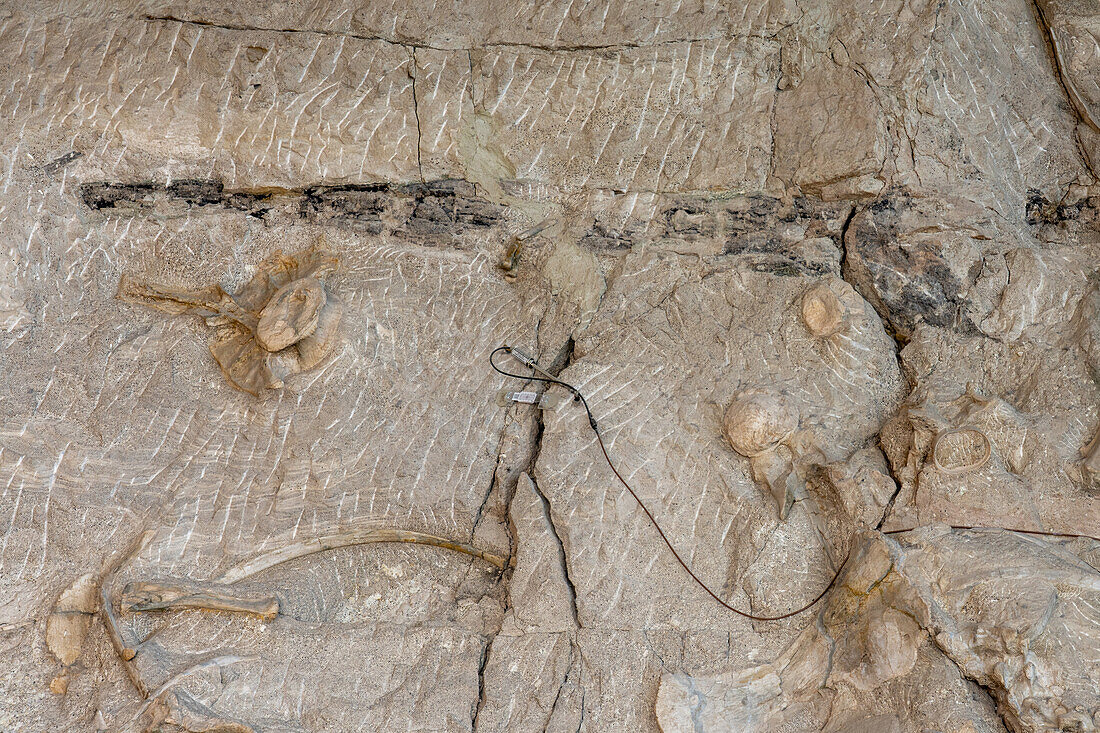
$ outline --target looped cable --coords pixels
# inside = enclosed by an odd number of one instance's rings
[[[777,621],[786,619],[806,611],[822,600],[835,585],[850,556],[850,550],[823,591],[804,606],[782,615],[774,616],[759,616],[737,609],[722,599],[693,572],[674,547],[648,508],[617,469],[609,454],[596,421],[586,399],[579,389],[542,370],[531,356],[506,345],[496,349],[490,354],[489,361],[494,370],[503,375],[512,378],[535,381],[562,386],[574,394],[574,399],[582,403],[605,460],[619,481],[624,486],[646,515],[672,554],[694,582],[723,607],[743,617],[757,621]],[[1041,536],[1071,538],[1084,538],[1100,543],[1100,538],[1092,535],[997,527],[983,527],[963,525],[949,525],[951,529],[964,530],[997,529],[1010,532]],[[547,376],[522,375],[502,370],[495,362],[495,356],[501,352],[508,353],[528,367]],[[916,528],[885,530],[883,535],[889,535],[909,532]]]
[[[802,613],[817,604],[834,586],[849,557],[847,554],[828,584],[815,598],[800,608],[778,616],[762,616],[746,612],[734,607],[722,599],[702,580],[698,577],[683,559],[667,537],[650,510],[616,468],[608,452],[596,420],[585,398],[578,388],[554,377],[545,372],[535,364],[533,359],[506,345],[497,348],[490,354],[489,361],[494,370],[507,377],[534,381],[561,386],[569,390],[583,406],[604,458],[611,470],[644,512],[674,557],[693,580],[701,588],[724,608],[748,619],[759,621],[780,621]],[[495,356],[501,352],[508,353],[528,367],[548,375],[544,377],[522,375],[502,370],[495,362]]]

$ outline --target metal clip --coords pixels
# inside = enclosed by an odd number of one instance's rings
[[[536,358],[519,348],[504,345],[509,354],[526,366],[545,377],[556,381],[556,377],[543,369],[538,365]]]
[[[526,366],[527,366],[533,369],[538,369],[538,366],[536,358],[517,347],[509,347],[509,353]]]

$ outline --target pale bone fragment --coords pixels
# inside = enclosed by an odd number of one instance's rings
[[[316,279],[307,277],[292,281],[277,291],[261,312],[256,331],[256,340],[266,351],[275,352],[288,347],[313,333],[317,327],[321,311],[327,300],[322,284]]]
[[[145,694],[146,700],[134,717],[133,722],[137,722],[151,707],[159,702],[164,694],[186,677],[199,671],[213,667],[219,668],[238,663],[254,661],[259,658],[255,656],[244,657],[233,655],[221,655],[196,664],[174,675],[167,680],[151,694]],[[247,726],[235,729],[228,729],[232,733],[247,733],[254,730]],[[154,721],[152,725],[146,727],[146,731],[156,730],[160,721]]]
[[[185,581],[138,581],[126,584],[121,597],[121,611],[126,612],[138,612],[193,609],[244,613],[254,615],[265,621],[272,621],[280,611],[277,599],[271,596],[250,596],[231,593],[222,588]]]
[[[799,427],[800,415],[798,408],[787,396],[772,387],[746,389],[735,395],[723,418],[723,430],[728,441],[735,451],[750,459],[754,480],[770,489],[777,503],[780,519],[785,519],[795,501],[805,496],[803,479],[795,469],[794,450],[787,444]]]
[[[327,299],[324,307],[321,311],[316,329],[310,334],[304,337],[295,344],[298,352],[297,365],[302,371],[310,370],[322,361],[326,356],[332,352],[336,344],[338,328],[343,315],[343,304],[330,295]]]
[[[100,613],[112,644],[130,680],[143,698],[148,698],[148,687],[141,678],[133,659],[136,654],[136,650],[126,645],[121,635],[119,624],[114,612],[111,590],[113,586],[113,575],[126,560],[140,552],[154,535],[154,530],[145,530],[127,548],[117,553],[107,565],[100,588]]]
[[[1092,440],[1081,449],[1081,453],[1083,458],[1081,465],[1084,476],[1091,486],[1100,484],[1100,429]]]
[[[503,277],[506,282],[515,282],[518,276],[518,268],[523,247],[527,240],[532,239],[543,231],[558,224],[556,218],[546,218],[531,228],[517,235],[513,236],[509,243],[506,253],[502,260],[498,263],[498,267],[504,272]]]
[[[799,409],[783,394],[773,388],[750,388],[736,394],[725,414],[723,424],[726,437],[733,449],[742,455],[751,458],[773,449],[792,435],[799,426]]]
[[[941,472],[954,475],[967,473],[979,469],[989,460],[992,450],[991,442],[984,432],[974,426],[967,426],[940,431],[933,442],[931,453],[933,465]]]
[[[894,455],[893,461],[907,464],[907,480],[913,481],[928,460],[936,469],[949,474],[966,473],[979,469],[989,461],[994,451],[1003,459],[1007,470],[1019,474],[1026,464],[1025,441],[1028,430],[1026,419],[1014,408],[1002,399],[981,397],[969,384],[966,393],[950,403],[955,409],[944,414],[940,409],[943,405],[926,396],[918,402],[909,404],[900,414],[900,422],[908,423],[907,430],[898,430],[898,423],[884,431],[880,439]]]
[[[213,582],[224,587],[279,564],[318,552],[361,544],[394,542],[430,545],[467,554],[486,561],[501,570],[508,561],[503,557],[478,549],[468,544],[418,532],[384,528],[342,532],[297,542],[260,555],[232,568]],[[130,583],[123,592],[123,611],[136,611],[175,608],[197,608],[255,613],[266,620],[278,614],[278,604],[275,598],[247,599],[207,584],[169,585],[153,582]],[[104,618],[116,650],[133,682],[143,697],[147,699],[151,696],[131,661],[137,652],[124,644],[113,612],[105,583],[102,590]],[[137,548],[124,557],[131,556],[142,548],[152,532],[146,532],[139,541]],[[181,673],[168,682],[154,696],[159,695],[183,675]]]
[[[249,329],[254,330],[258,322],[258,317],[244,309],[227,293],[219,285],[197,290],[189,290],[161,284],[145,282],[124,274],[120,280],[117,297],[125,301],[139,304],[174,315],[191,314],[207,317],[221,317],[235,321]]]
[[[337,259],[324,249],[316,247],[292,256],[278,254],[261,264],[255,276],[235,294],[229,295],[219,285],[192,291],[168,286],[141,282],[124,275],[117,294],[120,299],[175,314],[192,314],[204,317],[214,330],[208,346],[224,376],[234,387],[259,397],[267,389],[280,389],[288,376],[313,368],[334,349],[337,342],[336,334],[343,310],[338,300],[326,290],[319,278],[337,267]]]
[[[49,649],[63,665],[71,665],[79,658],[86,633],[91,625],[92,617],[96,611],[98,602],[96,590],[97,580],[94,574],[89,573],[80,577],[71,584],[60,596],[47,620],[46,631],[46,642]]]
[[[506,558],[479,549],[471,545],[419,532],[384,528],[343,532],[291,543],[286,546],[260,555],[230,569],[214,582],[231,584],[274,566],[294,559],[323,551],[361,544],[384,543],[409,543],[430,545],[470,555],[485,561],[502,570],[506,563]]]
[[[776,502],[781,520],[786,519],[795,501],[805,497],[801,480],[795,471],[793,453],[785,446],[780,446],[775,449],[750,458],[750,463],[754,480],[768,489]]]
[[[850,314],[847,306],[832,288],[828,281],[823,281],[808,289],[802,298],[801,311],[803,320],[809,331],[817,338],[826,338],[839,332],[845,328]]]
[[[961,426],[974,426],[981,430],[992,445],[991,446],[1005,462],[1007,468],[1014,473],[1019,474],[1023,471],[1026,463],[1025,442],[1028,430],[1027,420],[1015,408],[1004,400],[998,397],[984,398],[975,391],[972,385],[968,384],[966,393],[960,400],[964,405],[955,421]]]
[[[67,691],[69,683],[69,678],[67,672],[54,677],[50,683],[49,688],[52,693],[59,695],[64,695]]]
[[[256,733],[254,728],[240,721],[222,717],[184,691],[167,690],[154,701],[147,711],[148,719],[144,729],[148,733],[156,733],[168,725],[173,731],[178,729],[189,733]]]

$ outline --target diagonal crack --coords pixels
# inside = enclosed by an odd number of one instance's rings
[[[474,707],[471,723],[471,730],[476,730],[479,716],[486,699],[485,678],[485,671],[493,642],[496,637],[495,633],[487,642],[483,648],[479,662],[478,675],[478,695]]]
[[[552,518],[551,506],[549,501],[532,476],[532,484],[539,499],[552,536],[557,546],[559,558],[565,582],[568,588],[572,614],[575,625],[579,628],[581,627],[579,619],[576,588],[571,576],[566,552],[558,530]]]
[[[889,317],[879,310],[869,293],[863,293],[858,284],[858,279],[853,277],[848,257],[848,242],[849,230],[854,218],[865,209],[858,205],[853,205],[842,225],[837,245],[841,255],[841,277],[853,287],[875,312],[882,324],[886,333],[891,337],[894,343],[894,358],[901,370],[901,352],[905,345],[905,341],[892,326]],[[887,476],[893,481],[895,488],[875,526],[876,530],[881,529],[891,513],[902,488],[901,480],[895,473],[893,465],[887,460]]]
[[[527,472],[541,504],[543,513],[549,527],[551,535],[557,546],[560,565],[569,593],[570,606],[575,625],[580,628],[576,588],[570,572],[567,554],[559,531],[553,519],[551,503],[539,486],[535,474],[535,470],[541,450],[545,426],[541,411],[539,411],[534,451]],[[546,371],[556,377],[573,362],[575,342],[571,336]]]
[[[532,448],[524,465],[516,470],[516,475],[527,473],[542,504],[543,511],[559,549],[559,558],[570,594],[571,605],[574,621],[579,628],[575,588],[569,573],[563,545],[550,515],[549,502],[536,483],[533,474],[541,449],[544,424],[541,411],[536,409],[536,427],[532,442]],[[495,630],[489,633],[482,651],[478,671],[478,695],[472,706],[471,719],[471,729],[476,730],[480,714],[486,701],[485,671],[492,652],[493,645],[501,629],[499,625]],[[571,337],[545,370],[556,376],[572,361],[574,341]],[[508,518],[510,553],[513,563],[517,548],[516,531],[511,519],[511,504],[515,496],[514,482],[508,482],[514,484],[509,488],[501,486],[506,492],[505,514]],[[489,490],[478,512],[475,527],[480,520],[489,496],[496,487],[500,486],[495,470]],[[511,564],[501,576],[506,586],[510,581],[513,568]],[[505,610],[501,616],[502,624],[510,608],[510,597],[506,595]],[[498,458],[507,432],[507,425],[501,436],[501,442],[498,446]],[[535,329],[537,342],[542,323],[541,317]]]

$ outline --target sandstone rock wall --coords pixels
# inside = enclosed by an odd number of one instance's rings
[[[1100,540],[1100,448],[1100,7],[1090,0],[659,2],[237,2],[31,2],[0,7],[0,651],[0,729],[126,731],[1094,731],[1100,728]],[[778,622],[753,621],[723,609],[679,566],[649,519],[607,466],[583,409],[563,387],[501,377],[488,360],[502,343],[523,348],[587,397],[611,457],[693,571],[725,601],[755,616],[782,616],[836,583],[818,606]],[[553,410],[507,401],[504,388],[562,402]],[[759,430],[759,451],[727,438],[729,429]],[[732,427],[727,408],[762,394]],[[530,373],[504,353],[500,366]]]

